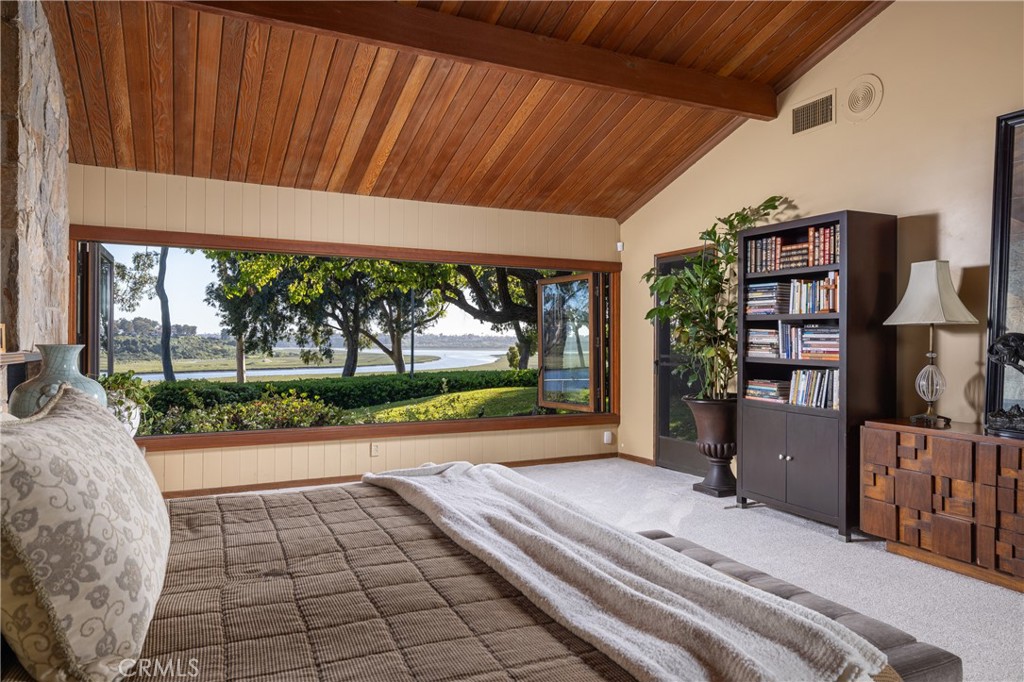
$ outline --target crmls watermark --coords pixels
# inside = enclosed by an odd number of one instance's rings
[[[199,659],[183,659],[169,658],[165,659],[153,658],[144,658],[136,660],[124,658],[118,666],[119,673],[128,678],[167,677],[188,678],[194,678],[199,676]]]

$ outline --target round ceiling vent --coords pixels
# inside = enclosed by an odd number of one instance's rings
[[[883,96],[883,86],[881,80],[873,74],[864,74],[852,80],[847,87],[847,94],[843,103],[844,118],[855,123],[864,121],[871,117],[880,106]]]

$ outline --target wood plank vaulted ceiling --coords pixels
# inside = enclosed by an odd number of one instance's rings
[[[72,163],[406,199],[608,217],[624,219],[746,119],[730,111],[681,103],[681,99],[588,85],[481,60],[373,39],[361,39],[317,25],[317,17],[354,10],[341,3],[308,3],[306,24],[279,19],[286,3],[45,2],[67,96]],[[396,3],[385,8],[404,17],[445,20],[457,30],[499,31],[493,25],[552,39],[536,43],[541,52],[556,41],[662,63],[781,91],[880,11],[885,2],[448,2]]]

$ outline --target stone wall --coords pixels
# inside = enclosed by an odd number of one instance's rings
[[[41,4],[33,2],[0,2],[0,49],[4,75],[0,97],[2,124],[0,195],[0,319],[6,326],[7,350],[30,350],[38,343],[66,343],[69,286],[67,177],[68,173],[68,113],[49,28]],[[8,76],[17,72],[18,80]]]

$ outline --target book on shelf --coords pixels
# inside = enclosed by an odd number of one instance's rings
[[[774,314],[785,312],[790,307],[790,282],[764,282],[748,284],[745,290],[745,315]]]
[[[748,399],[783,404],[787,402],[790,389],[790,382],[779,380],[758,380],[752,379],[747,381],[744,393],[744,397]]]
[[[840,250],[839,225],[827,225],[808,228],[805,232],[795,237],[785,237],[777,235],[747,240],[745,257],[746,261],[745,269],[746,273],[760,273],[778,270],[814,266],[831,265],[839,262]]]
[[[748,328],[746,335],[746,349],[745,356],[751,358],[771,358],[828,361],[838,361],[840,357],[840,334],[838,325],[810,323],[798,323],[779,321],[776,329]]]
[[[790,281],[789,287],[790,295],[788,313],[793,314],[806,314],[833,313],[839,311],[840,284],[838,272],[829,272],[824,278],[816,279],[795,279]]]
[[[779,329],[747,329],[747,349],[746,353],[747,357],[760,358],[780,358]]]
[[[840,350],[840,335],[838,326],[834,325],[814,324],[807,324],[801,327],[799,334],[799,343],[796,356],[798,359],[815,360],[838,361]]]
[[[819,370],[793,370],[789,385],[788,403],[792,405],[824,409],[839,410],[839,369]]]

